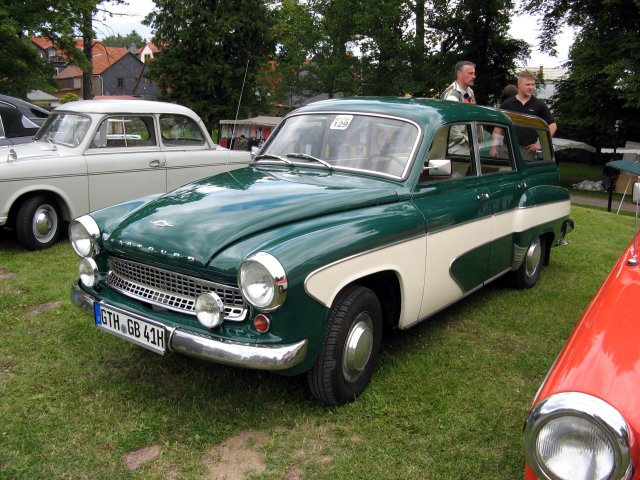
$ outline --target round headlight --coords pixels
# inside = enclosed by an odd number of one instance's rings
[[[79,267],[79,276],[81,283],[87,287],[91,288],[95,286],[98,282],[99,272],[96,262],[92,258],[88,257],[83,257],[80,262]]]
[[[195,306],[196,316],[200,323],[207,328],[213,328],[221,324],[224,318],[224,304],[217,294],[213,292],[209,292],[200,295],[197,297]]]
[[[71,224],[69,230],[69,234],[70,242],[75,252],[82,257],[89,256],[98,253],[98,246],[97,241],[100,235],[100,230],[94,219],[88,215],[85,215],[74,220]]]
[[[264,252],[259,252],[246,259],[242,264],[238,273],[238,281],[245,299],[256,308],[261,310],[268,311],[278,308],[285,301],[288,285],[285,270],[276,258],[269,254]]]
[[[551,396],[539,403],[531,412],[525,425],[524,434],[524,449],[528,464],[540,479],[553,480],[575,480],[626,479],[631,470],[628,429],[626,422],[619,412],[606,402],[586,394],[574,392],[567,392]]]

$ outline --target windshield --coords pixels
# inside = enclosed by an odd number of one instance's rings
[[[285,161],[317,165],[322,168],[363,170],[401,178],[405,172],[417,144],[419,129],[413,124],[397,119],[359,114],[345,114],[327,113],[299,115],[287,118],[257,157],[257,161]]]
[[[89,128],[91,122],[89,118],[75,114],[62,113],[49,116],[34,138],[37,141],[45,141],[71,147],[76,147],[82,142]]]

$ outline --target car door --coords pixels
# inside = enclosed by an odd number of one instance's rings
[[[102,119],[85,154],[89,179],[89,193],[90,211],[150,194],[167,192],[165,157],[158,144],[155,122],[153,115],[108,115]]]
[[[247,164],[251,158],[249,152],[234,152],[220,147],[212,148],[209,144],[206,134],[195,120],[184,115],[176,114],[161,114],[160,119],[160,135],[165,157],[167,162],[167,186],[170,191],[189,182],[239,167],[239,157],[241,157],[243,166]]]
[[[477,123],[473,130],[475,134],[480,174],[489,197],[488,202],[491,208],[492,215],[491,228],[491,248],[486,279],[491,279],[511,270],[513,260],[514,230],[514,214],[527,187],[523,172],[517,169],[513,144],[508,126],[489,123]]]
[[[436,176],[426,169],[418,180],[412,201],[424,217],[426,236],[426,273],[420,319],[430,315],[443,308],[482,285],[485,280],[490,249],[492,212],[487,189],[477,170],[471,123],[443,126],[435,135],[426,160],[447,159],[451,161],[452,171],[449,176]]]

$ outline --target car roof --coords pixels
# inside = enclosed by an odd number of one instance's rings
[[[162,113],[194,115],[193,111],[186,107],[172,103],[143,100],[81,100],[63,104],[54,110],[55,113],[63,112],[84,113],[121,113],[125,114],[132,113]]]
[[[496,122],[505,124],[510,122],[505,113],[494,108],[468,104],[446,100],[406,97],[354,97],[319,101],[297,109],[291,114],[333,111],[340,112],[352,112],[371,113],[395,116],[412,120],[420,124],[440,124],[461,121],[481,121]]]
[[[0,103],[7,104],[19,110],[28,117],[39,117],[48,116],[50,112],[42,107],[33,104],[18,98],[2,94],[0,94]],[[39,114],[34,113],[39,111]]]

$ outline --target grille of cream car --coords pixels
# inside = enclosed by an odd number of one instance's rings
[[[234,321],[242,321],[246,317],[247,309],[239,288],[219,284],[192,277],[127,260],[111,257],[109,261],[109,272],[105,282],[112,288],[126,295],[157,306],[187,314],[195,315],[195,302],[198,295],[211,291],[216,293],[224,303],[225,309],[225,320]]]

